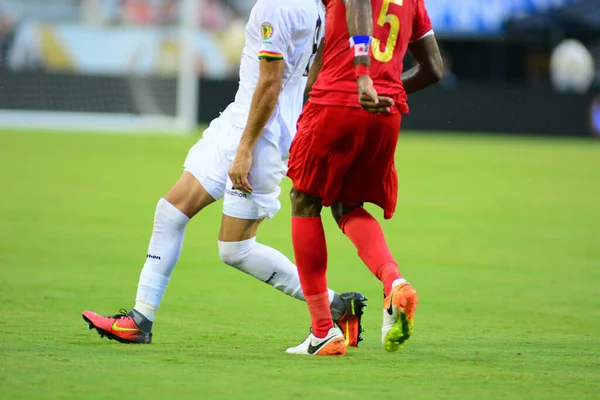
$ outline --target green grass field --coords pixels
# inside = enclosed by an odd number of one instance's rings
[[[396,218],[382,224],[403,272],[421,294],[414,336],[400,353],[385,353],[380,345],[381,285],[360,262],[348,240],[336,229],[329,214],[325,217],[330,257],[329,284],[337,290],[362,290],[371,300],[365,316],[365,342],[342,358],[302,358],[284,354],[285,347],[299,343],[308,332],[309,320],[305,306],[220,263],[216,243],[220,213],[219,204],[205,211],[189,226],[183,253],[154,326],[154,344],[147,346],[124,345],[103,340],[84,323],[79,314],[86,308],[110,315],[133,305],[138,276],[145,257],[155,204],[180,174],[182,162],[196,137],[89,135],[18,132],[0,132],[0,398],[113,399],[291,399],[600,399],[600,143],[590,140],[571,140],[411,134],[401,137],[398,158],[400,194]],[[262,227],[259,239],[292,257],[289,202],[284,194],[280,214]]]

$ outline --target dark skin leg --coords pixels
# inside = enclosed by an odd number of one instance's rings
[[[302,217],[307,218],[320,216],[322,208],[322,199],[310,196],[293,188],[291,189],[290,195],[292,207],[292,215],[295,217]],[[336,200],[331,206],[331,211],[336,223],[339,223],[343,216],[351,212],[355,209],[363,206],[363,204],[352,206],[348,206]]]
[[[322,208],[322,200],[319,198],[310,196],[293,188],[291,189],[290,196],[292,207],[292,215],[295,217],[307,218],[316,217],[320,216]]]
[[[364,207],[362,203],[358,205],[352,206],[348,206],[336,200],[331,206],[331,211],[334,218],[337,224],[339,225],[341,219],[347,214],[360,207]]]

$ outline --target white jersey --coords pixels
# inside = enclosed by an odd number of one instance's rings
[[[283,87],[276,107],[262,134],[264,138],[279,148],[282,154],[287,154],[296,130],[296,124],[302,109],[309,65],[323,35],[324,18],[321,0],[258,0],[253,8],[245,30],[245,46],[242,53],[240,71],[240,84],[234,101],[220,118],[225,117],[233,126],[244,128],[248,119],[252,99],[259,77],[259,59],[284,60]]]

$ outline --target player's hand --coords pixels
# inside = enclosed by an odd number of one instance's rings
[[[229,176],[234,186],[234,189],[243,191],[251,194],[253,190],[249,182],[248,177],[252,162],[252,152],[246,149],[239,148],[228,172]]]
[[[389,98],[390,97],[379,96],[374,88],[372,79],[368,76],[362,76],[357,79],[358,87],[359,103],[364,110],[374,113],[383,113],[381,112],[389,113],[394,103],[393,99]]]

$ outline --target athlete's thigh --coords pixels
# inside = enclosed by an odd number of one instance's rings
[[[287,169],[287,154],[283,154],[274,144],[261,137],[258,140],[253,153],[253,162],[249,174],[249,181],[253,189],[252,194],[234,189],[232,181],[227,177],[223,207],[223,214],[234,218],[246,220],[260,220],[266,218],[271,218],[280,210],[279,196],[281,192],[280,184],[284,177]]]
[[[401,114],[379,114],[371,117],[368,125],[364,133],[364,139],[359,150],[355,156],[345,178],[344,185],[353,186],[362,186],[371,184],[374,181],[380,180],[380,177],[385,175],[394,163],[394,159],[400,128]]]
[[[367,127],[369,113],[359,108],[353,108],[340,106],[320,105],[313,105],[314,109],[311,114],[307,114],[307,119],[303,121],[306,131],[305,139],[310,143],[311,154],[316,154],[322,162],[330,162],[336,157],[340,155],[352,154],[358,146],[361,138],[361,132]]]
[[[348,206],[354,206],[362,203],[370,202],[378,205],[386,210],[386,215],[391,215],[395,209],[397,194],[397,177],[394,160],[400,126],[401,118],[400,114],[388,115],[381,115],[374,117],[369,127],[369,132],[361,149],[348,171],[343,181],[342,188],[335,199]]]
[[[210,195],[213,199],[218,200],[223,198],[227,179],[227,174],[231,160],[232,147],[233,137],[236,133],[234,128],[227,122],[220,118],[214,119],[209,127],[205,132],[203,136],[190,150],[184,164],[185,170],[196,178]]]
[[[258,228],[263,219],[242,219],[233,217],[223,214],[219,235],[219,240],[223,242],[237,242],[250,239],[256,237]]]
[[[249,181],[253,189],[253,194],[270,194],[274,192],[280,192],[280,184],[285,177],[287,172],[289,153],[289,148],[281,149],[276,145],[263,137],[259,137],[253,152],[253,160],[249,174]]]
[[[215,199],[211,196],[200,182],[192,174],[185,170],[182,175],[172,188],[169,191],[165,197],[166,200],[190,218],[192,218],[201,210],[215,201]]]
[[[336,196],[340,189],[345,176],[360,148],[368,120],[369,114],[361,109],[336,106],[327,106],[313,105],[312,109],[307,110],[306,116],[292,145],[292,152],[290,160],[290,169],[288,173],[296,189],[311,196],[323,199],[323,205],[329,206]]]

